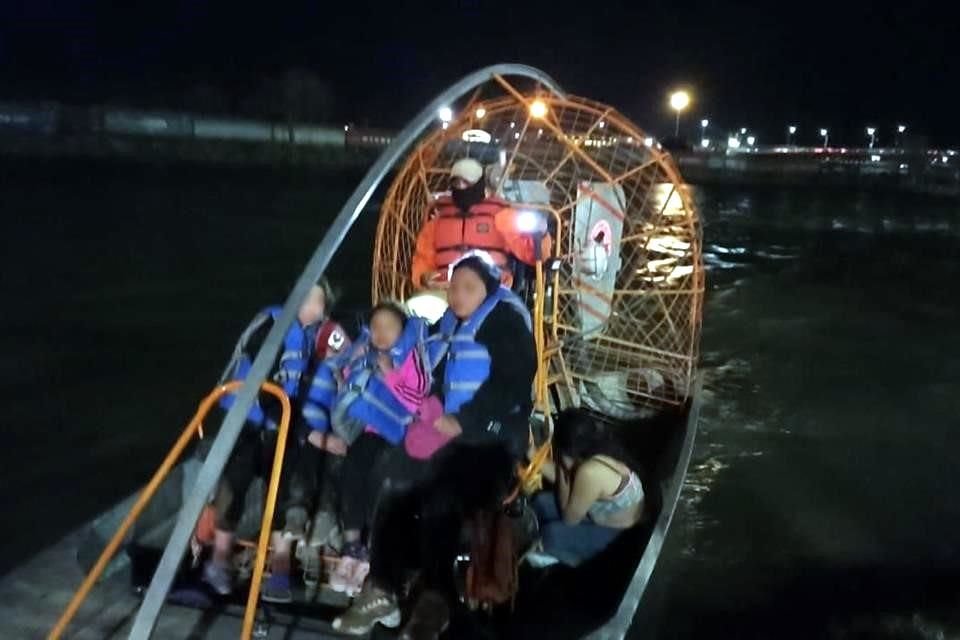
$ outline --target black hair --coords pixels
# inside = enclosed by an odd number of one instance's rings
[[[383,311],[393,314],[398,320],[402,327],[406,325],[409,315],[405,307],[399,302],[392,300],[384,300],[374,305],[369,314],[369,322],[379,312]]]
[[[325,316],[330,317],[332,309],[336,306],[337,297],[329,281],[325,275],[321,275],[315,282],[314,285],[322,289],[324,293]]]
[[[501,283],[499,269],[496,265],[491,264],[487,262],[480,257],[475,255],[470,255],[456,262],[453,268],[453,273],[462,268],[467,268],[474,272],[482,280],[488,296],[494,293],[499,287]]]
[[[582,461],[597,455],[604,455],[623,463],[635,470],[639,470],[633,458],[614,435],[608,426],[600,422],[585,410],[573,408],[562,411],[558,416],[554,424],[553,443],[555,454],[568,456],[576,461]]]

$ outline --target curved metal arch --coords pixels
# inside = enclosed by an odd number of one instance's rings
[[[182,507],[177,521],[132,627],[129,638],[139,640],[150,637],[189,542],[190,537],[208,496],[213,491],[237,440],[248,412],[279,351],[285,335],[295,318],[297,310],[313,284],[320,277],[372,195],[388,172],[435,119],[439,108],[456,100],[469,91],[499,76],[517,76],[535,80],[558,96],[566,96],[558,84],[546,73],[530,66],[519,64],[498,64],[481,69],[466,76],[442,92],[401,131],[379,157],[341,209],[296,282],[282,310],[255,359],[234,404],[227,413],[198,476],[194,488]]]

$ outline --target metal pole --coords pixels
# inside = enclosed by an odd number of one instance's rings
[[[196,522],[227,462],[260,386],[269,372],[282,344],[284,336],[294,320],[297,310],[312,286],[325,270],[334,254],[377,187],[394,165],[435,119],[439,108],[452,102],[497,75],[526,77],[535,80],[560,97],[566,97],[555,81],[542,71],[525,65],[501,64],[484,68],[465,77],[440,94],[405,127],[379,157],[342,208],[308,262],[254,361],[234,404],[227,413],[206,460],[200,470],[192,492],[185,502],[129,634],[130,640],[146,640],[153,632],[161,609],[178,570]]]
[[[679,138],[679,134],[680,114],[680,110],[677,110],[676,116],[675,133],[675,138]]]

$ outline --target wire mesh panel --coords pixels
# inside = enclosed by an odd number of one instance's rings
[[[692,200],[671,158],[658,144],[611,107],[579,97],[559,97],[532,87],[521,91],[499,77],[458,105],[451,105],[452,119],[429,132],[399,169],[382,206],[375,246],[373,296],[406,299],[415,291],[410,275],[417,234],[431,213],[436,198],[447,191],[450,165],[460,158],[471,156],[484,164],[489,190],[511,201],[514,209],[534,208],[548,217],[554,245],[544,291],[544,330],[550,382],[558,405],[582,404],[612,417],[628,417],[683,402],[690,391],[698,352],[704,278],[701,257],[701,231]]]

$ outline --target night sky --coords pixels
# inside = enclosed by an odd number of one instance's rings
[[[827,125],[836,144],[862,143],[865,124],[879,126],[881,143],[888,142],[895,124],[902,121],[937,145],[959,145],[960,22],[955,2],[767,2],[751,5],[734,2],[492,2],[477,0],[442,2],[270,2],[248,8],[236,2],[170,1],[118,9],[115,2],[35,0],[0,4],[0,100],[26,98],[175,107],[188,88],[207,83],[230,95],[253,91],[260,78],[292,68],[308,68],[330,84],[336,103],[329,119],[395,127],[403,123],[432,96],[463,73],[493,62],[518,61],[541,67],[570,91],[611,103],[653,132],[669,132],[666,92],[680,83],[692,87],[696,100],[686,120],[692,133],[702,116],[726,130],[748,126],[767,142],[779,141],[788,122],[800,125],[799,142],[816,140],[815,130]]]

